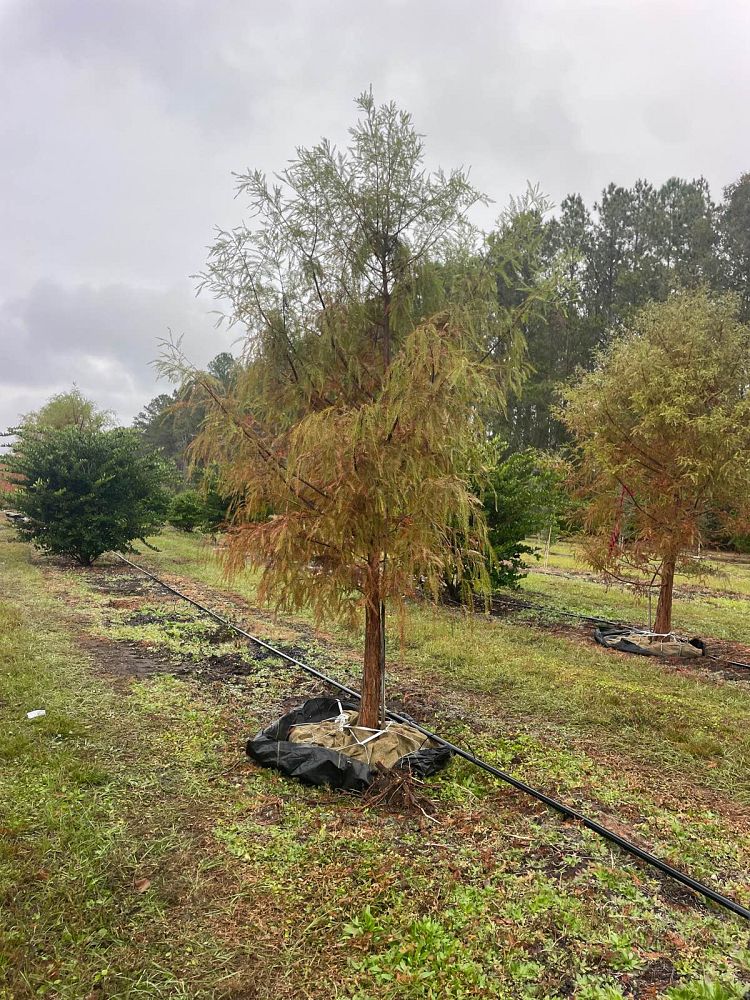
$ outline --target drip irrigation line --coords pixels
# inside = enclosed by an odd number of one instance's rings
[[[548,606],[536,605],[540,610],[544,610],[552,613],[575,618],[593,623],[610,625],[616,627],[626,627],[637,631],[642,628],[628,623],[616,622],[594,616],[574,613],[565,611]],[[732,660],[717,656],[709,653],[705,653],[705,657],[714,661],[714,662],[741,669],[750,670],[750,663]]]
[[[706,657],[716,662],[738,668],[741,668],[750,670],[750,663],[725,659],[714,655],[706,653]]]
[[[750,922],[750,910],[685,873],[575,809],[531,786],[519,779],[427,729],[408,717],[388,710],[387,715],[391,720],[409,725],[463,759],[535,799],[569,819],[574,820],[599,836],[705,898]],[[336,689],[356,699],[361,699],[360,693],[259,638],[160,579],[148,570],[115,552],[122,561],[205,614],[276,656]]]
[[[523,608],[532,610],[536,609],[563,616],[575,618],[583,621],[619,627],[625,627],[638,630],[642,627],[620,621],[616,622],[596,616],[570,612],[547,605],[538,605],[527,603]],[[732,660],[706,653],[706,658],[718,663],[741,669],[750,670],[750,663]]]
[[[335,681],[321,672],[248,632],[244,630],[232,622],[163,581],[142,566],[138,565],[127,559],[119,553],[115,552],[116,556],[131,567],[138,570],[168,591],[179,597],[226,627],[234,631],[268,651],[294,665],[306,672],[334,686],[358,700],[361,696],[357,691]]]

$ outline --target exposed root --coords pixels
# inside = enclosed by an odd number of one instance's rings
[[[431,801],[418,790],[425,784],[415,777],[408,768],[387,769],[382,764],[375,764],[377,775],[362,796],[363,808],[368,809],[379,806],[402,813],[420,812],[427,820],[436,823],[440,822],[428,811],[432,806]]]

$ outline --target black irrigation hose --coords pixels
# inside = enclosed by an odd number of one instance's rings
[[[408,724],[463,759],[536,799],[561,814],[580,823],[588,829],[698,894],[743,918],[750,921],[750,910],[735,901],[677,869],[585,815],[531,786],[405,717],[389,711],[387,715],[394,721]],[[170,592],[176,595],[215,620],[275,655],[342,692],[356,699],[361,699],[360,693],[302,662],[245,630],[161,580],[143,567],[115,553],[126,564],[142,573]]]
[[[727,665],[738,668],[750,670],[750,663],[730,660],[715,656],[715,655],[706,653],[707,658],[712,660],[718,663]]]

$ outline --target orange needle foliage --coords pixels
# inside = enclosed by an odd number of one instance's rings
[[[463,172],[425,174],[421,141],[408,116],[392,105],[377,107],[367,93],[358,102],[363,117],[351,131],[351,148],[341,153],[325,141],[310,150],[301,149],[272,189],[262,174],[250,173],[239,179],[240,191],[249,198],[257,224],[218,234],[203,283],[230,306],[229,319],[246,328],[244,361],[228,392],[208,376],[188,370],[178,355],[162,366],[191,383],[208,414],[192,454],[217,469],[219,488],[234,499],[226,559],[231,572],[250,565],[262,571],[260,594],[286,609],[309,605],[318,616],[366,617],[361,725],[377,725],[383,689],[385,606],[400,606],[419,578],[435,594],[458,551],[459,572],[484,576],[487,541],[481,510],[469,487],[483,436],[482,409],[502,407],[506,386],[518,383],[523,362],[522,320],[545,295],[531,288],[512,309],[498,306],[497,277],[464,214],[479,198]],[[519,232],[538,233],[540,226],[517,227]]]

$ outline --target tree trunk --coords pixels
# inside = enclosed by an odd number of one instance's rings
[[[362,695],[359,714],[359,724],[366,727],[377,728],[379,724],[382,687],[383,683],[383,666],[381,654],[384,624],[384,610],[381,601],[379,571],[379,557],[370,558],[366,590],[364,666],[361,690]]]
[[[668,634],[671,630],[672,608],[674,578],[676,562],[676,555],[671,554],[665,557],[662,567],[660,589],[654,625],[654,632],[660,634]]]
[[[383,291],[383,345],[384,367],[385,372],[389,368],[391,357],[391,338],[390,317],[391,297],[385,264],[384,263],[382,269]]]

